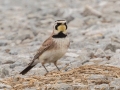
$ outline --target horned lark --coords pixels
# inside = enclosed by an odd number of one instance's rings
[[[31,69],[38,63],[40,62],[45,69],[47,73],[48,71],[45,66],[44,64],[47,63],[54,63],[54,64],[58,70],[60,70],[57,65],[58,58],[59,60],[66,52],[69,46],[70,42],[68,37],[67,36],[67,25],[65,20],[59,20],[55,21],[55,23],[52,34],[51,35],[47,40],[45,40],[41,47],[38,49],[38,51],[34,57],[31,63],[21,72],[19,73],[24,75],[25,74]]]

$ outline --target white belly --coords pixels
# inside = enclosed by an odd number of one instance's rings
[[[55,42],[59,44],[60,47],[58,49],[54,49],[46,51],[39,57],[39,62],[42,63],[49,63],[54,62],[61,58],[66,52],[68,48],[69,43],[69,39],[67,37],[66,40],[62,39],[57,40],[59,39],[57,39]]]

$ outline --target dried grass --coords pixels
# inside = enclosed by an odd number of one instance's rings
[[[1,81],[1,82],[6,84],[12,86],[13,89],[11,90],[23,90],[25,88],[30,87],[28,88],[33,87],[37,88],[36,89],[36,90],[40,90],[41,87],[47,87],[49,85],[53,85],[61,83],[73,84],[77,83],[81,83],[85,85],[86,85],[90,82],[94,82],[98,84],[103,83],[109,83],[109,81],[107,80],[99,80],[91,81],[93,80],[89,81],[87,77],[93,74],[104,75],[107,77],[109,77],[120,78],[120,68],[115,67],[111,66],[107,66],[99,65],[101,66],[93,65],[86,65],[84,66],[80,66],[82,67],[72,69],[72,70],[65,72],[51,72],[49,73],[45,76],[34,76],[36,75],[30,76],[25,77],[27,78],[19,77],[17,76],[4,79],[4,81]]]

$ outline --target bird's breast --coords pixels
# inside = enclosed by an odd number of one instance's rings
[[[64,38],[60,39],[56,38],[58,39],[52,39],[54,40],[54,44],[55,44],[53,48],[49,50],[46,50],[39,58],[40,61],[45,63],[48,62],[53,62],[61,58],[66,52],[68,48],[69,44],[69,39],[68,38]]]

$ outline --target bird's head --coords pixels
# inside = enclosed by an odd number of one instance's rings
[[[56,35],[62,33],[66,35],[67,33],[67,25],[65,20],[57,20],[56,22],[55,20],[54,31],[53,30],[54,35]]]

